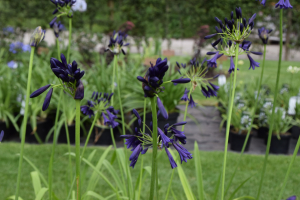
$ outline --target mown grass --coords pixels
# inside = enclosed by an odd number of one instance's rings
[[[15,191],[18,165],[18,154],[20,150],[20,144],[14,143],[0,143],[0,199],[5,199],[9,196],[13,195]],[[229,194],[242,182],[249,177],[251,178],[240,190],[234,197],[250,195],[255,197],[256,195],[260,179],[260,175],[264,157],[260,155],[248,155],[244,155]],[[270,155],[267,168],[261,196],[261,200],[271,200],[276,199],[286,172],[291,156],[278,156]],[[200,152],[203,172],[204,185],[204,189],[206,193],[207,199],[212,199],[215,185],[222,167],[223,156],[223,152]],[[68,190],[68,175],[69,169],[74,171],[75,163],[73,159],[73,169],[68,168],[68,158],[64,155],[68,150],[66,145],[58,145],[56,149],[54,168],[54,191],[58,198],[62,200],[66,198]],[[51,145],[31,145],[25,144],[25,156],[29,158],[38,168],[47,180],[48,164],[51,151]],[[160,199],[164,199],[172,170],[164,151],[158,161],[160,188],[159,193]],[[24,161],[21,179],[21,188],[20,195],[25,200],[29,200],[34,199],[34,193],[30,175],[30,172],[34,171],[30,165]],[[295,195],[300,196],[300,172],[299,168],[300,162],[299,156],[295,162],[290,175],[284,197]],[[194,160],[190,160],[182,165],[193,191],[194,195],[198,195],[197,191],[196,178],[194,167]],[[176,171],[172,185],[172,189],[178,199],[186,199],[178,176]],[[233,172],[238,157],[238,153],[229,153],[227,163],[227,180]],[[100,179],[96,192],[104,196],[108,196],[112,192],[105,182]],[[97,150],[92,163],[96,163],[99,159],[105,148],[101,147],[89,147],[86,152],[86,156],[95,149]],[[150,178],[148,176],[142,188],[142,199],[147,199],[149,192],[149,186]],[[140,159],[134,169],[130,170],[135,183],[140,167]],[[145,166],[150,166],[151,162],[151,150],[144,157]],[[84,181],[88,181],[92,173],[92,169],[88,168]],[[112,156],[112,150],[106,158],[110,160]],[[113,165],[118,172],[116,161]],[[86,187],[85,182],[82,188],[84,192]],[[71,151],[76,152],[73,146]],[[175,199],[170,196],[169,199]],[[108,176],[107,172],[103,170]]]

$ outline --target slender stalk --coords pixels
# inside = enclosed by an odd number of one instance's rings
[[[69,21],[69,40],[67,52],[67,61],[69,64],[70,60],[70,50],[72,35],[72,19],[70,16]]]
[[[67,171],[69,172],[69,176],[71,185],[74,185],[72,184],[75,180],[75,177],[73,178],[72,160],[71,155],[71,148],[70,144],[69,131],[68,129],[67,118],[64,123],[65,125],[65,130],[67,139],[68,151],[69,154],[68,159],[68,169]]]
[[[15,200],[18,200],[19,198],[20,179],[21,179],[22,166],[24,150],[25,138],[26,134],[26,130],[28,114],[28,108],[30,93],[31,77],[32,73],[33,59],[34,55],[35,47],[31,47],[31,53],[30,58],[28,75],[27,84],[27,88],[25,106],[25,110],[22,128],[21,131],[21,148],[19,160],[19,165],[18,169],[17,182],[15,198]]]
[[[165,200],[169,199],[168,198],[168,197],[171,187],[171,185],[175,171],[176,170],[172,170],[172,172],[168,187],[165,198]],[[186,119],[188,108],[189,101],[186,101],[185,111],[184,113],[184,117],[183,121],[186,121]],[[188,96],[190,98],[193,87],[193,85],[190,89]],[[184,127],[185,127],[183,124],[181,132],[182,131],[184,131]]]
[[[56,111],[56,114],[54,128],[53,140],[52,151],[49,164],[48,173],[48,185],[49,199],[51,200],[52,198],[52,184],[53,180],[52,176],[53,172],[53,164],[55,151],[55,147],[57,142],[56,137],[57,139],[57,126],[60,109],[60,100],[62,99],[62,95],[63,91],[61,89],[60,94],[60,95]],[[57,48],[58,58],[60,61],[60,50],[59,41],[57,37],[56,39],[56,44]]]
[[[270,128],[269,129],[267,146],[266,150],[264,163],[263,166],[261,178],[260,182],[257,196],[256,200],[259,200],[260,195],[264,177],[265,172],[268,158],[271,142],[272,133],[273,129],[274,122],[275,110],[277,98],[279,81],[280,77],[280,73],[282,56],[282,50],[283,42],[282,38],[283,32],[282,26],[283,16],[283,11],[284,10],[280,9],[280,51],[279,55],[278,68],[277,73],[275,90],[274,97],[272,112]]]
[[[77,193],[77,200],[80,200],[81,198],[80,189],[81,191],[80,174],[80,100],[75,100],[76,104],[76,113],[75,136],[76,136],[75,138],[76,156],[76,175]]]
[[[244,142],[240,155],[238,159],[238,161],[233,174],[232,175],[228,184],[225,192],[225,197],[226,195],[234,177],[236,173],[238,166],[239,168],[240,159],[241,159],[246,147],[246,145],[248,141],[253,123],[255,115],[255,113],[257,106],[259,96],[261,88],[262,81],[264,72],[265,61],[266,51],[266,45],[264,45],[264,51],[263,58],[262,69],[260,78],[258,86],[258,92],[256,96],[256,100],[254,106],[254,112],[251,118],[251,124],[248,130],[247,135]]]
[[[114,55],[113,67],[113,71],[112,84],[112,93],[114,93],[115,83],[115,76],[117,63],[118,59],[117,55]],[[113,106],[114,104],[114,94],[111,98],[111,102]]]
[[[85,144],[83,148],[83,150],[81,154],[82,159],[83,158],[85,150],[89,141],[92,131],[99,116],[99,115],[98,111],[94,117],[94,119],[91,126],[86,140]]]
[[[52,149],[49,165],[48,172],[48,185],[49,199],[51,200],[52,198],[52,187],[53,177],[52,179],[53,171],[53,164],[55,151],[55,147],[57,142],[57,126],[58,120],[60,109],[60,101],[58,101],[58,103],[56,113],[54,128],[53,140]],[[62,98],[63,90],[61,90],[59,100],[63,99]]]
[[[222,181],[221,196],[221,200],[225,199],[224,198],[225,177],[226,166],[227,156],[228,143],[230,127],[232,112],[233,105],[236,85],[236,80],[238,64],[238,58],[239,48],[239,44],[236,44],[235,57],[235,64],[233,85],[229,108],[228,115],[228,117],[226,129],[226,136],[224,152],[223,170],[222,175]]]
[[[150,195],[149,200],[153,200],[154,198],[155,189],[156,171],[156,166],[157,148],[157,119],[156,102],[156,97],[152,97],[150,98],[151,102],[152,115],[153,123],[153,131],[152,135],[153,141],[153,147],[152,164],[151,180],[150,185]]]
[[[140,176],[139,184],[138,197],[137,195],[138,200],[140,200],[141,189],[142,185],[143,171],[143,156],[141,156],[141,161]],[[146,117],[146,112],[147,98],[145,98],[144,100],[144,104],[143,119],[143,133],[145,133],[145,129]],[[144,138],[144,135],[143,136]]]

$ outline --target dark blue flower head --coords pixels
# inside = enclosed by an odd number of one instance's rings
[[[259,67],[259,64],[261,64],[255,61],[254,60],[248,53],[247,55],[250,62],[250,66],[249,69],[251,69],[251,67],[254,71],[255,67]]]
[[[3,139],[4,135],[4,131],[2,130],[0,134],[0,144]]]
[[[278,7],[281,9],[286,8],[285,4],[285,0],[279,0],[279,1],[275,6],[275,8],[279,8]]]
[[[64,29],[65,31],[65,28],[63,24],[59,21],[58,23],[56,22],[55,22],[52,24],[50,24],[50,27],[53,28],[54,33],[57,39],[58,37],[59,39],[59,33],[63,31]]]
[[[181,145],[180,144],[175,142],[175,141],[174,139],[172,143],[174,147],[177,151],[180,157],[181,161],[182,164],[182,161],[187,162],[187,159],[191,159],[193,158],[191,153]]]
[[[263,43],[263,44],[267,44],[268,43],[269,35],[272,31],[272,29],[268,30],[263,27],[259,29],[258,30],[258,34]]]
[[[181,98],[181,100],[185,101],[189,101],[188,93],[189,95],[189,89],[188,91],[186,87],[184,93],[184,94]]]
[[[125,36],[123,32],[118,32],[117,34],[114,30],[112,37],[111,36],[110,41],[108,47],[105,51],[110,51],[114,54],[119,54],[121,51],[125,56],[126,54],[123,48],[121,47],[125,46],[127,46],[130,44],[128,43],[124,44],[124,40],[127,36],[127,33]]]
[[[217,59],[221,57],[222,55],[223,57],[223,54],[219,54],[219,52],[218,50],[215,54],[215,56],[209,60],[207,60],[207,66],[209,67],[213,67],[217,68]]]
[[[60,16],[65,15],[69,16],[67,17],[72,17],[73,15],[71,9],[71,8],[76,2],[76,0],[50,0],[56,7],[56,9],[51,13],[54,15],[58,13],[59,11],[60,15],[59,13]]]

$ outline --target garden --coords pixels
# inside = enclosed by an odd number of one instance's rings
[[[195,200],[295,200],[300,198],[300,161],[298,152],[300,145],[300,79],[298,25],[300,3],[292,0],[273,1],[269,0],[226,0],[221,4],[216,1],[166,1],[69,0],[30,1],[25,5],[15,0],[0,2],[1,21],[0,44],[0,200],[95,200],[121,199],[136,200],[182,199]]]

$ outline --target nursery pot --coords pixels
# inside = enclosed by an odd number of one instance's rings
[[[300,134],[300,127],[298,126],[292,126],[290,130],[288,131],[291,133],[291,137],[295,139],[298,139]]]
[[[283,134],[285,135],[280,135],[280,137],[281,139],[279,140],[276,135],[272,135],[271,143],[270,148],[270,152],[276,154],[287,154],[289,150],[289,145],[291,137],[291,135],[289,134]]]
[[[247,134],[248,131],[247,130],[241,133],[242,134],[235,133],[231,131],[230,130],[231,146],[231,150],[235,151],[239,151],[239,152],[241,151],[245,141]],[[252,134],[250,133],[245,149],[245,152],[249,150],[249,148],[251,141]]]
[[[46,139],[46,137],[48,133],[52,127],[53,126],[53,122],[51,120],[47,120],[47,119],[43,121],[38,121],[37,124],[37,128],[35,134],[37,134],[41,141],[44,143]],[[26,132],[26,136],[25,138],[26,142],[31,143],[39,143],[36,137],[33,133],[33,130],[30,124],[28,123],[27,122]]]
[[[4,138],[3,136],[2,142],[9,141],[13,139],[14,138],[19,138],[18,135],[17,131],[15,129],[11,123],[10,122],[8,127],[7,127],[5,122],[1,121],[0,122],[0,133],[3,129],[4,133]]]
[[[67,144],[68,143],[67,140],[67,136],[65,126],[64,124],[61,128],[58,138],[58,143],[63,143]],[[75,124],[71,124],[73,125],[68,125],[68,130],[69,134],[70,144],[75,144],[75,133],[76,129]],[[80,138],[83,134],[83,131],[81,126],[80,129]]]
[[[268,134],[269,130],[269,128],[267,127],[259,127],[257,131],[257,136],[258,138],[262,138],[265,139]]]

